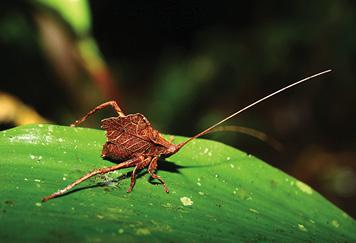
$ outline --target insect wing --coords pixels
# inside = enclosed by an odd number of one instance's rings
[[[106,134],[107,140],[103,148],[102,157],[109,159],[116,160],[124,160],[143,154],[153,146],[154,146],[150,138],[153,129],[145,117],[141,114],[133,114],[122,117],[113,117],[102,120],[102,128],[106,130]]]

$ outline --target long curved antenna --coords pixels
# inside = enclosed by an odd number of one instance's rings
[[[216,127],[230,119],[250,108],[265,100],[270,98],[275,95],[284,91],[292,87],[300,84],[316,77],[332,71],[331,69],[324,71],[305,78],[301,80],[295,82],[276,91],[258,100],[230,115],[224,119],[201,132],[185,141],[177,145],[179,149],[191,141],[209,132]]]

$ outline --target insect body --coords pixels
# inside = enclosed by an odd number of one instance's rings
[[[85,121],[88,117],[96,112],[109,106],[112,106],[119,116],[103,119],[101,127],[106,130],[106,143],[104,144],[101,156],[105,159],[113,160],[118,162],[118,164],[108,167],[96,169],[80,178],[64,188],[42,199],[44,201],[60,196],[75,186],[88,179],[98,174],[105,174],[112,171],[130,167],[134,167],[131,177],[130,185],[127,192],[131,192],[135,182],[136,171],[147,167],[148,172],[152,178],[157,179],[162,183],[164,190],[168,193],[169,191],[163,179],[159,176],[155,174],[157,167],[157,162],[159,157],[167,157],[178,152],[182,147],[194,139],[208,133],[221,124],[257,104],[283,91],[308,80],[331,71],[327,70],[308,77],[291,84],[256,101],[234,113],[203,131],[183,142],[179,144],[174,144],[167,140],[156,130],[152,126],[145,116],[140,113],[125,115],[119,106],[115,101],[110,101],[102,104],[96,107],[79,120],[70,125],[75,127]]]
[[[153,129],[146,117],[139,113],[137,114],[132,114],[121,117],[114,117],[102,120],[102,128],[107,131],[107,142],[104,144],[103,149],[102,157],[107,159],[123,161],[133,157],[144,156],[144,157],[151,156],[153,157],[163,155],[169,155],[176,152],[177,148],[177,145],[171,143],[163,138],[157,130]]]

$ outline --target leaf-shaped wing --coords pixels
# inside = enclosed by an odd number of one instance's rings
[[[107,140],[103,147],[102,157],[112,160],[117,160],[121,161],[126,160],[135,156],[144,155],[147,151],[151,151],[155,146],[151,139],[157,131],[153,129],[147,119],[143,115],[138,113],[139,114],[132,114],[122,117],[113,117],[102,120],[102,128],[106,130],[106,134]]]

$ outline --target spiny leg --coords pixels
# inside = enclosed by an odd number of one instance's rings
[[[71,126],[76,126],[82,123],[83,122],[90,116],[96,112],[105,108],[109,106],[112,106],[113,108],[117,113],[119,117],[121,117],[125,116],[121,109],[117,103],[116,101],[109,101],[104,103],[100,105],[99,105],[90,111],[84,116],[80,119],[71,124]]]
[[[131,178],[130,185],[127,191],[129,193],[131,192],[135,184],[136,178],[136,171],[139,170],[140,170],[146,167],[151,161],[151,157],[148,157],[143,160],[143,161],[136,165],[136,166],[133,171],[131,175]]]
[[[170,192],[169,191],[169,190],[166,185],[163,179],[159,176],[154,173],[154,172],[157,168],[157,165],[158,157],[154,157],[151,161],[151,162],[148,168],[148,171],[152,178],[157,179],[161,182],[163,186],[166,193]]]
[[[137,158],[131,159],[127,161],[123,162],[119,164],[108,167],[97,169],[87,174],[70,184],[64,188],[54,193],[49,196],[43,198],[42,201],[45,202],[49,200],[64,194],[65,193],[75,186],[92,177],[98,174],[105,174],[109,172],[117,170],[134,166],[140,163],[142,163],[143,159],[143,157],[139,157]]]

